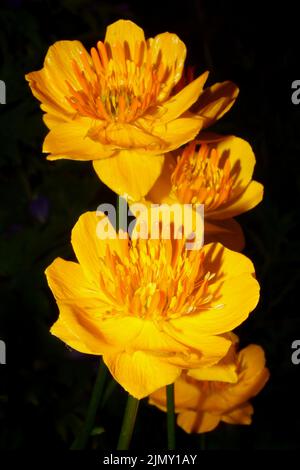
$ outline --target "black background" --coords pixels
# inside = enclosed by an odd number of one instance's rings
[[[42,272],[56,256],[71,258],[70,231],[79,215],[103,202],[115,201],[115,196],[96,177],[90,164],[70,161],[47,162],[41,152],[42,142],[46,133],[38,103],[31,94],[23,74],[41,68],[48,47],[59,39],[80,39],[88,49],[104,36],[106,26],[119,18],[130,18],[144,29],[147,37],[166,31],[177,33],[188,47],[188,64],[196,66],[196,73],[211,70],[209,82],[232,80],[240,87],[240,95],[234,107],[212,130],[238,135],[252,143],[257,159],[255,177],[265,185],[265,199],[256,209],[238,218],[245,230],[247,242],[246,253],[253,259],[262,288],[260,305],[239,330],[242,344],[259,343],[265,348],[271,379],[261,394],[253,400],[255,411],[253,425],[248,427],[222,425],[204,438],[207,449],[297,449],[300,441],[299,366],[291,363],[291,343],[300,337],[299,284],[299,212],[300,107],[291,103],[292,81],[300,78],[298,66],[297,33],[299,15],[295,8],[296,2],[238,2],[210,0],[177,2],[163,1],[141,1],[113,2],[93,0],[9,0],[0,0],[0,77],[7,85],[7,105],[0,105],[0,284],[0,338],[7,342],[7,365],[0,365],[0,400],[1,412],[0,449],[68,449],[82,423],[97,367],[97,359],[73,352],[48,332],[57,317],[57,309]],[[89,440],[88,449],[115,449],[126,395],[119,386],[114,386],[111,396],[97,416],[96,435]],[[166,448],[166,415],[142,402],[132,448],[141,450]],[[187,435],[178,429],[178,449],[199,449],[201,437]],[[8,395],[5,381],[10,374],[10,416],[6,414]]]

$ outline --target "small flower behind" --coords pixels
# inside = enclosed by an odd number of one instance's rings
[[[263,199],[263,185],[252,179],[255,162],[255,156],[250,145],[243,139],[233,136],[221,136],[215,135],[205,140],[190,142],[179,155],[175,152],[168,154],[162,173],[146,197],[146,200],[156,203],[171,205],[175,203],[186,204],[204,204],[204,242],[219,241],[230,248],[239,251],[243,249],[244,237],[240,226],[233,217],[249,210],[256,206]]]
[[[56,299],[61,314],[50,331],[73,348],[84,353],[101,355],[113,376],[130,394],[139,399],[176,380],[184,370],[214,365],[226,355],[233,339],[227,333],[244,321],[255,307],[259,298],[259,286],[254,277],[254,269],[250,260],[243,255],[229,250],[216,243],[205,246],[199,250],[185,250],[185,240],[163,239],[156,240],[130,239],[125,232],[119,232],[119,236],[101,239],[96,234],[99,221],[103,221],[104,215],[97,217],[96,213],[89,212],[80,217],[72,232],[72,245],[79,263],[56,259],[46,270],[48,283]],[[116,235],[110,225],[108,233]]]
[[[262,390],[269,378],[269,372],[265,365],[265,358],[263,349],[257,345],[250,345],[239,352],[234,351],[237,345],[233,345],[224,359],[214,366],[185,371],[175,382],[175,408],[178,415],[177,424],[188,433],[194,432],[199,433],[213,431],[221,421],[231,424],[251,424],[253,411],[253,406],[247,401]],[[152,394],[150,398],[150,403],[165,411],[166,409],[165,389],[161,389]]]

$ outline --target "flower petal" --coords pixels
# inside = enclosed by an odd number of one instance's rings
[[[105,297],[87,280],[81,267],[79,264],[67,261],[57,258],[45,271],[48,283],[56,299],[60,312],[58,320],[52,327],[51,332],[72,347],[82,352],[94,354],[101,354],[108,348],[105,339],[100,330],[97,317],[108,308]]]
[[[212,145],[217,151],[220,156],[221,162],[223,158],[229,157],[231,169],[230,175],[233,180],[233,188],[229,203],[239,195],[247,186],[251,181],[256,160],[254,153],[249,143],[243,139],[233,136],[229,136]],[[216,213],[223,209],[221,206]]]
[[[146,197],[147,200],[153,203],[160,203],[165,202],[165,199],[169,197],[172,187],[171,176],[176,166],[176,161],[172,153],[166,153],[165,156],[163,167],[160,175],[150,190]]]
[[[199,381],[214,381],[232,383],[237,383],[238,379],[236,360],[235,345],[233,344],[229,350],[227,354],[221,361],[214,365],[210,367],[202,367],[198,369],[192,369],[187,372],[187,376],[195,379]]]
[[[265,385],[269,377],[269,372],[265,365],[265,358],[263,349],[259,346],[255,345],[251,345],[241,350],[238,356],[238,382],[225,388],[217,394],[208,395],[202,405],[202,409],[219,413],[226,414],[234,410],[245,402],[250,398],[258,394]]]
[[[132,342],[127,344],[126,350],[128,353],[132,353],[136,350],[145,351],[149,352],[154,355],[161,355],[162,358],[167,360],[173,354],[186,352],[186,354],[189,352],[187,346],[186,349],[183,345],[167,334],[162,330],[158,328],[152,320],[146,320],[142,319],[141,322],[141,328],[139,334]]]
[[[215,429],[221,420],[220,416],[209,413],[203,412],[205,413],[199,412],[197,413],[193,411],[185,411],[180,413],[177,419],[177,423],[185,432],[190,433],[194,432],[197,433],[203,433],[211,431]]]
[[[126,349],[128,342],[133,341],[135,337],[139,334],[142,324],[141,320],[137,318],[127,317],[122,317],[101,319],[101,302],[98,308],[92,304],[92,300],[85,299],[85,303],[76,301],[68,302],[57,301],[60,313],[58,319],[51,329],[51,333],[58,337],[67,344],[73,348],[81,352],[99,355],[108,354],[118,354]]]
[[[229,81],[226,81],[221,83],[217,83],[208,88],[206,88],[195,105],[193,107],[194,112],[203,120],[203,128],[210,126],[214,121],[219,119],[231,108],[235,101],[238,95],[239,91],[235,84]]]
[[[124,351],[139,335],[143,328],[144,324],[143,320],[133,317],[125,316],[121,317],[116,310],[115,316],[109,317],[102,315],[110,311],[114,315],[114,307],[104,293],[95,284],[90,282],[80,265],[57,258],[46,270],[47,281],[57,301],[60,311],[58,322],[53,331],[56,331],[57,326],[61,332],[62,326],[67,333],[72,333],[95,354],[101,354],[106,350]],[[60,338],[67,342],[67,337]],[[68,343],[70,346],[75,347],[73,343]]]
[[[94,168],[100,179],[117,194],[129,196],[132,200],[140,200],[149,190],[160,175],[164,160],[163,155],[150,156],[141,152],[123,150],[119,152],[118,156],[105,160],[98,160],[93,162]]]
[[[95,351],[99,351],[99,347],[98,343],[92,345],[89,340],[85,345],[84,339],[81,334],[78,330],[77,325],[74,325],[71,319],[73,318],[70,312],[72,313],[72,309],[68,306],[62,305],[60,308],[60,315],[57,321],[53,325],[50,330],[51,334],[58,338],[70,347],[75,350],[82,353],[87,354],[96,354]]]
[[[189,380],[185,375],[181,375],[176,381],[174,385],[175,409],[176,413],[179,413],[187,409],[191,408],[195,408],[199,406],[201,393],[199,388],[197,384],[193,381]],[[166,391],[164,387],[152,393],[149,398],[149,403],[156,406],[163,411],[166,411]]]
[[[213,284],[220,282],[224,283],[224,281],[238,276],[244,274],[255,274],[255,269],[253,263],[247,256],[224,247],[219,243],[212,243],[203,245],[203,250],[205,253],[205,270],[217,274],[213,280]]]
[[[64,124],[66,120],[65,119],[64,117],[48,113],[47,113],[43,115],[43,120],[46,125],[49,128],[47,129],[51,129],[56,126],[62,124]]]
[[[102,292],[97,284],[97,277],[92,283],[91,278],[86,276],[87,270],[83,269],[79,264],[70,261],[66,261],[60,258],[56,258],[50,266],[46,269],[45,273],[47,278],[48,284],[52,291],[56,300],[63,304],[64,303],[74,307],[78,313],[82,312],[83,317],[87,313],[94,320],[101,317],[101,313],[107,311],[111,307],[110,302],[106,295]]]
[[[112,123],[97,132],[97,128],[94,128],[91,132],[96,132],[95,137],[96,142],[99,141],[105,145],[113,145],[125,149],[133,149],[147,152],[149,150],[158,153],[164,148],[165,144],[164,140],[158,136],[155,136],[139,127],[126,123]]]
[[[136,47],[145,41],[144,31],[133,22],[128,20],[118,20],[112,24],[107,27],[106,32],[105,39],[105,43],[111,47],[112,53],[114,50],[114,46],[119,44],[123,45],[125,43],[128,47],[128,53],[126,58],[133,60],[134,59]]]
[[[209,367],[204,367],[197,369],[191,369],[188,375],[198,380],[215,381],[233,383],[235,383],[237,380],[236,368],[234,364],[221,365],[217,364]]]
[[[153,127],[153,134],[162,138],[166,143],[166,147],[165,152],[170,151],[177,148],[191,140],[198,134],[201,129],[202,125],[202,120],[195,117],[182,117],[169,122],[164,124],[160,124]]]
[[[86,276],[91,282],[99,286],[98,281],[100,273],[100,268],[99,259],[105,257],[108,245],[111,252],[116,252],[122,260],[128,253],[128,238],[119,238],[108,217],[101,213],[97,212],[87,212],[80,216],[72,231],[71,240],[72,245],[77,258]],[[107,234],[107,238],[101,238],[99,231],[102,226]]]
[[[230,424],[238,424],[247,425],[251,424],[252,420],[252,416],[254,412],[253,406],[249,403],[245,403],[229,413],[223,414],[221,420],[224,422]]]
[[[231,331],[243,322],[258,303],[259,297],[259,285],[253,276],[254,269],[253,265],[249,259],[243,255],[227,249],[218,244],[211,244],[203,246],[203,250],[206,252],[205,261],[205,272],[216,273],[216,275],[211,282],[209,292],[213,295],[213,299],[207,309],[202,310],[197,313],[188,315],[174,320],[174,326],[182,332],[196,330],[202,335],[215,335],[225,333]]]
[[[78,41],[58,41],[49,48],[44,63],[44,67],[40,71],[32,72],[25,76],[30,85],[33,95],[42,102],[42,109],[48,113],[53,114],[66,120],[70,120],[75,114],[74,110],[69,103],[66,97],[70,96],[70,91],[66,83],[66,81],[75,89],[80,89],[81,87],[76,76],[73,72],[72,61],[76,62],[80,68],[85,70],[85,74],[87,74],[87,78],[92,78],[93,71],[84,64],[91,64],[91,58],[82,44]]]
[[[245,212],[251,209],[257,205],[262,201],[263,197],[264,188],[262,184],[255,181],[251,181],[244,191],[233,201],[228,201],[224,206],[220,207],[218,211],[213,212],[209,215],[214,219],[223,219],[230,218]]]
[[[70,261],[66,261],[60,258],[56,258],[49,267],[45,271],[48,283],[57,301],[78,303],[81,308],[85,303],[87,298],[91,306],[92,304],[96,307],[100,307],[101,303],[98,298],[98,293],[97,291],[85,276],[82,267],[78,264]]]
[[[252,344],[241,350],[238,356],[241,371],[238,384],[235,389],[240,393],[244,392],[247,398],[257,395],[264,386],[270,375],[268,370],[265,366],[266,361],[264,351],[259,345]]]
[[[69,305],[58,301],[57,303],[60,311],[59,317],[50,330],[51,333],[69,346],[78,351],[84,353],[89,354],[102,355],[104,351],[108,348],[103,339],[92,323],[82,315],[82,312],[78,306],[74,305]]]
[[[169,335],[184,345],[201,354],[201,357],[198,359],[196,364],[187,364],[185,368],[208,366],[215,364],[221,360],[227,353],[231,345],[231,341],[223,337],[219,336],[209,335],[206,330],[203,334],[202,329],[201,316],[197,317],[199,321],[198,326],[193,320],[194,316],[192,317],[188,316],[179,318],[175,320],[170,321],[164,325],[164,331]]]
[[[116,315],[109,317],[102,318],[99,314],[97,320],[97,327],[106,346],[106,351],[114,351],[115,353],[126,352],[129,346],[140,334],[143,328],[143,320],[139,318],[135,317]]]
[[[179,92],[175,95],[170,97],[162,106],[147,115],[147,114],[142,118],[151,120],[156,119],[163,123],[168,122],[175,119],[182,114],[192,106],[199,97],[203,89],[203,87],[207,79],[209,72],[205,72],[199,77],[190,83]]]
[[[150,48],[151,48],[152,63],[158,67],[161,63],[166,70],[165,74],[166,76],[157,100],[160,102],[166,99],[173,87],[177,84],[181,77],[186,56],[186,47],[176,34],[166,32],[158,35],[152,39],[149,39]]]
[[[199,327],[203,333],[213,332],[213,334],[219,334],[227,332],[239,326],[242,322],[246,320],[250,313],[257,305],[259,297],[259,285],[255,279],[248,274],[241,274],[239,277],[233,278],[224,283],[224,286],[218,300],[220,306],[216,310],[212,308],[212,309],[199,314],[201,321],[201,327],[199,321]],[[182,318],[182,329],[186,327]],[[196,324],[196,319],[191,323]]]
[[[89,160],[94,160],[111,157],[116,151],[116,149],[108,145],[103,145],[99,142],[97,142],[88,137],[88,133],[91,125],[91,120],[88,118],[81,118],[81,119],[57,125],[50,130],[44,141],[43,150],[44,153],[51,153],[47,158],[50,160],[63,159],[68,159],[84,161]]]
[[[158,389],[174,382],[181,372],[180,368],[162,362],[159,358],[147,353],[140,351],[136,351],[131,354],[125,353],[113,354],[105,354],[103,357],[105,363],[116,381],[120,383],[125,390],[137,399],[141,399]]]

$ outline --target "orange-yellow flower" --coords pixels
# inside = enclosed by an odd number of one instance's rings
[[[225,356],[231,344],[231,338],[226,334],[245,320],[257,304],[259,296],[259,286],[253,275],[254,269],[250,260],[243,255],[226,249],[221,244],[211,244],[199,250],[186,250],[184,240],[150,240],[119,238],[99,239],[99,221],[104,222],[108,232],[112,238],[115,233],[107,218],[101,219],[93,211],[80,216],[72,232],[72,244],[79,264],[58,258],[46,269],[48,283],[56,299],[60,312],[59,318],[50,331],[79,352],[101,355],[114,377],[129,393],[138,398],[145,397],[158,388],[174,382],[183,369],[212,365]]]
[[[120,20],[108,26],[104,42],[99,41],[89,54],[79,41],[60,41],[51,46],[46,56],[43,69],[30,73],[26,76],[35,97],[42,101],[41,109],[45,111],[44,120],[50,130],[44,142],[43,151],[51,154],[47,157],[52,160],[63,158],[79,160],[93,160],[95,170],[104,183],[120,194],[126,193],[137,199],[147,193],[161,171],[164,153],[178,147],[194,138],[200,130],[222,116],[232,105],[238,93],[237,87],[230,82],[218,83],[203,91],[203,87],[207,79],[207,72],[178,91],[179,82],[183,75],[186,47],[175,34],[163,33],[146,41],[143,30],[130,21]],[[189,111],[193,104],[193,112]]]
[[[255,157],[250,145],[243,139],[233,136],[215,136],[205,141],[194,141],[188,144],[180,155],[169,154],[166,159],[164,168],[160,176],[146,198],[155,203],[164,203],[173,204],[177,202],[184,204],[204,204],[205,242],[219,241],[229,248],[239,250],[243,249],[244,240],[242,229],[233,217],[251,209],[261,201],[263,196],[263,185],[252,180],[255,163]]]
[[[260,392],[269,378],[269,372],[265,365],[265,358],[263,349],[256,345],[250,345],[236,354],[232,346],[227,357],[215,366],[184,372],[175,383],[175,409],[178,414],[177,424],[188,433],[195,432],[199,433],[213,431],[221,421],[232,424],[251,424],[253,408],[248,400]],[[166,411],[165,389],[160,389],[151,395],[149,402]]]

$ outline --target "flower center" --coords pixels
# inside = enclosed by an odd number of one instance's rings
[[[215,275],[204,271],[204,253],[196,250],[185,250],[185,240],[148,240],[136,239],[129,242],[127,255],[121,258],[108,248],[104,259],[100,260],[101,264],[100,287],[113,305],[113,314],[125,312],[137,317],[150,318],[155,321],[161,321],[175,318],[186,315],[207,307],[213,298],[209,291],[209,282]]]
[[[162,90],[166,79],[170,72],[163,64],[160,57],[154,64],[152,60],[151,48],[144,42],[136,43],[135,52],[131,58],[125,44],[117,43],[112,47],[99,41],[96,48],[91,48],[91,58],[89,62],[86,56],[82,55],[83,71],[75,61],[72,62],[74,74],[81,88],[76,90],[68,81],[67,84],[71,94],[66,98],[75,111],[82,115],[106,121],[130,122],[143,115],[148,108],[156,104],[159,98],[159,94]]]
[[[195,203],[204,204],[206,211],[215,209],[228,201],[233,184],[233,180],[230,174],[231,170],[229,157],[220,159],[222,158],[215,148],[211,148],[203,143],[197,151],[197,142],[191,142],[184,150],[171,177],[172,187],[178,199],[182,203]]]

